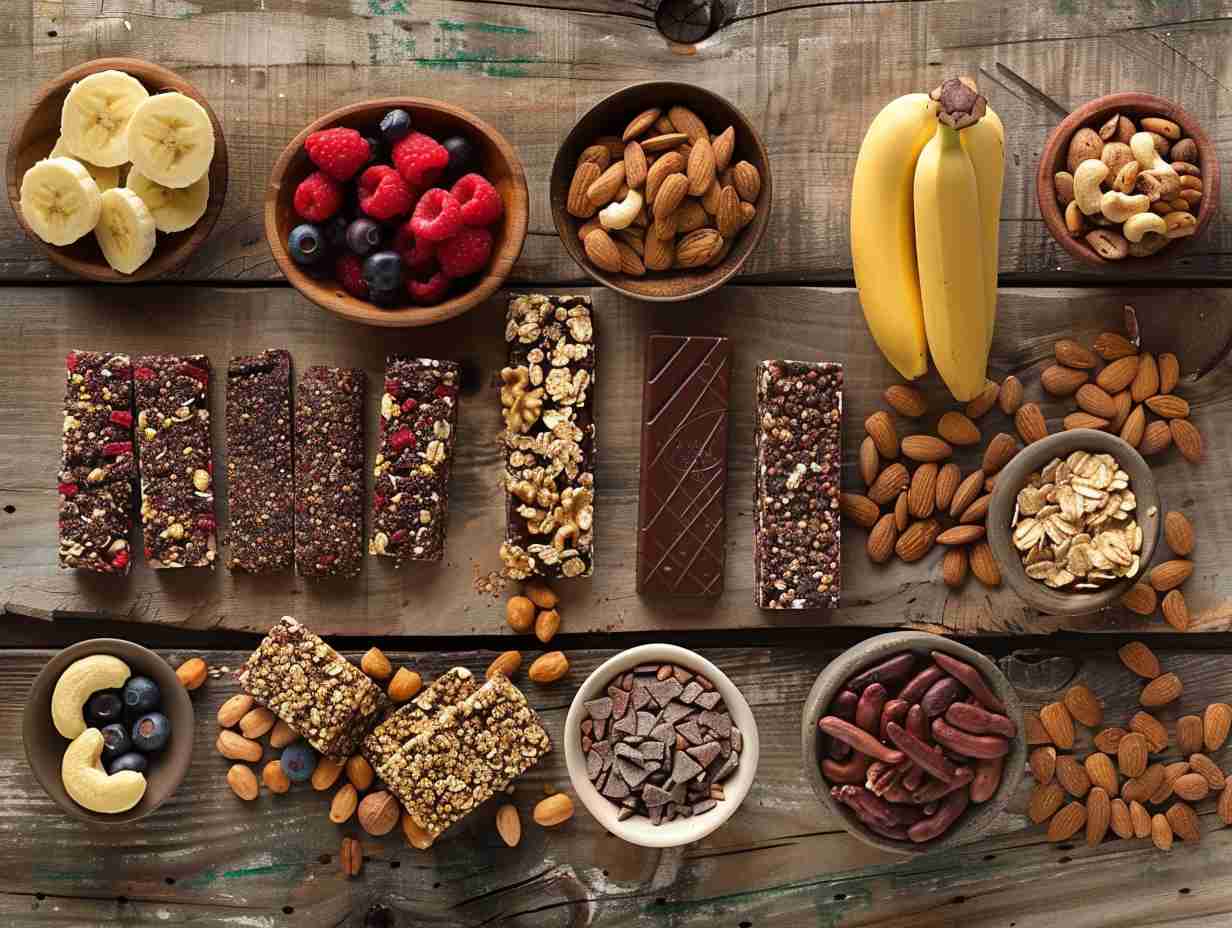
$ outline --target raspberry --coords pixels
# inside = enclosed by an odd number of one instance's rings
[[[418,404],[414,398],[407,398],[402,404],[401,408],[404,413],[409,413],[415,409]]]
[[[216,530],[216,523],[214,517],[207,515],[199,516],[195,521],[195,526],[202,531],[210,532]]]
[[[459,204],[450,193],[438,188],[433,188],[424,193],[417,204],[410,222],[411,229],[416,237],[435,242],[440,242],[455,236],[462,226]]]
[[[154,371],[151,368],[142,366],[135,369],[134,374],[135,379],[146,381],[155,379],[156,375]]]
[[[322,171],[315,171],[299,183],[295,191],[293,200],[295,209],[300,217],[311,222],[321,222],[333,216],[342,205],[343,197],[342,190],[338,182]]]
[[[416,445],[415,439],[410,429],[404,428],[395,432],[389,436],[388,441],[390,446],[393,451],[398,452],[408,447],[414,449]]]
[[[75,483],[65,483],[63,482],[58,485],[58,490],[60,495],[66,498],[71,498],[77,494],[78,490],[78,485]]]
[[[487,229],[470,227],[464,227],[457,235],[438,246],[437,256],[444,274],[451,278],[463,277],[478,272],[485,267],[491,255],[493,242],[491,234]]]
[[[397,231],[394,242],[394,248],[400,255],[408,274],[417,276],[430,269],[435,269],[436,265],[435,251],[436,245],[424,238],[416,236],[411,226],[412,220],[408,220]]]
[[[375,165],[365,170],[359,180],[359,198],[361,210],[376,219],[385,220],[407,213],[411,208],[413,202],[411,193],[406,184],[394,169],[385,165]]]
[[[503,203],[499,194],[490,182],[480,174],[472,173],[461,177],[451,188],[451,194],[459,202],[463,223],[473,226],[485,226],[493,224],[503,216]]]
[[[338,127],[312,133],[306,139],[304,147],[310,159],[323,171],[336,180],[343,181],[351,179],[370,157],[370,145],[356,129]]]
[[[102,452],[105,457],[114,457],[132,452],[132,441],[129,442],[111,442],[103,445]]]
[[[78,365],[78,358],[76,352],[70,352],[66,358],[66,369],[71,372],[75,371]]]
[[[437,398],[456,397],[458,388],[444,384],[439,384],[434,390],[434,394]]]
[[[361,299],[367,299],[369,292],[368,284],[362,277],[362,261],[358,256],[351,254],[344,254],[338,258],[335,267],[335,274],[336,278],[344,290],[352,296]]]
[[[110,563],[114,570],[121,571],[127,568],[130,556],[128,549],[123,549],[115,553]]]
[[[115,410],[110,413],[109,418],[110,422],[126,428],[131,427],[133,422],[133,418],[131,413],[124,410]]]
[[[435,305],[442,301],[449,290],[450,280],[443,272],[438,270],[425,280],[409,278],[406,285],[408,292],[414,302],[419,305]]]
[[[449,152],[432,138],[420,132],[413,132],[393,145],[392,160],[398,171],[408,184],[422,189],[433,186],[449,163]]]

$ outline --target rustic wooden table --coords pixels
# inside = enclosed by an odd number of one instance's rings
[[[1074,105],[1112,90],[1143,89],[1183,102],[1222,148],[1231,139],[1228,38],[1232,7],[1226,0],[1025,4],[988,0],[796,3],[785,0],[728,0],[715,33],[693,45],[672,44],[656,31],[652,0],[472,3],[430,0],[30,0],[9,11],[0,52],[10,90],[0,95],[1,140],[45,79],[94,56],[136,55],[177,69],[207,94],[225,127],[232,162],[225,212],[207,245],[175,277],[150,286],[101,288],[64,278],[0,211],[0,603],[6,623],[0,665],[0,908],[4,925],[131,925],[362,926],[373,905],[389,908],[393,925],[889,925],[1216,924],[1232,911],[1224,868],[1232,836],[1204,804],[1205,841],[1161,855],[1143,841],[1051,846],[1024,816],[1025,786],[989,838],[961,850],[900,864],[853,841],[813,800],[799,766],[799,712],[810,683],[832,653],[879,630],[907,625],[960,635],[997,655],[1032,707],[1079,679],[1103,697],[1112,722],[1128,718],[1137,692],[1113,652],[1132,633],[1149,639],[1187,687],[1168,719],[1232,695],[1232,578],[1217,569],[1232,526],[1229,346],[1232,342],[1232,223],[1219,223],[1162,277],[1097,274],[1075,264],[1048,237],[1034,203],[1033,174],[1046,132]],[[499,515],[497,408],[488,384],[501,359],[501,299],[433,330],[368,330],[327,317],[281,281],[264,241],[260,208],[269,169],[285,142],[315,116],[342,103],[398,93],[446,98],[499,127],[520,151],[531,187],[531,231],[513,282],[518,288],[588,288],[556,239],[547,207],[547,174],[559,141],[590,104],[626,83],[650,77],[695,81],[732,99],[763,131],[776,176],[771,230],[738,284],[691,304],[653,309],[591,289],[601,330],[599,560],[595,578],[566,589],[563,646],[574,662],[565,682],[530,694],[557,739],[573,689],[612,649],[660,637],[705,650],[746,693],[759,721],[763,756],[755,790],[727,826],[694,847],[642,852],[604,834],[584,812],[556,831],[529,828],[516,851],[500,845],[487,807],[425,854],[394,838],[366,839],[363,878],[346,881],[335,860],[342,833],[310,790],[241,805],[226,788],[211,717],[235,684],[218,676],[197,695],[196,762],[176,797],[148,821],[125,829],[91,830],[60,814],[27,772],[19,721],[29,683],[54,648],[90,635],[120,635],[163,649],[173,663],[193,653],[234,668],[274,618],[291,612],[352,650],[376,642],[429,676],[456,662],[481,670],[508,641],[499,600],[475,592],[474,579],[498,567],[490,530]],[[1166,507],[1185,510],[1199,527],[1198,571],[1187,587],[1195,635],[1119,611],[1074,619],[1036,616],[1006,591],[944,588],[936,552],[922,563],[870,570],[855,530],[845,540],[843,608],[823,617],[763,614],[751,606],[751,371],[760,358],[789,355],[846,364],[848,474],[863,420],[893,376],[868,339],[852,284],[847,238],[849,177],[865,126],[887,100],[955,73],[975,74],[1007,127],[1007,170],[1001,241],[1002,295],[991,368],[1020,376],[1032,395],[1055,338],[1120,327],[1123,304],[1135,305],[1147,348],[1178,352],[1208,452],[1196,468],[1169,452],[1157,470]],[[270,346],[290,347],[297,363],[346,363],[378,374],[387,351],[444,352],[468,364],[447,569],[389,571],[370,563],[357,585],[315,588],[292,579],[238,582],[224,571],[156,577],[142,565],[122,584],[62,574],[54,566],[61,361],[69,347],[232,354]],[[650,329],[736,336],[727,593],[711,606],[663,606],[638,599],[632,584],[641,342]],[[560,752],[519,784],[514,799],[526,812],[547,785],[567,784]],[[1068,409],[1043,404],[1053,427]]]

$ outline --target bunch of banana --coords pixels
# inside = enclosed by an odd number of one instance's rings
[[[874,119],[861,146],[853,180],[851,238],[854,272],[863,310],[876,344],[890,363],[908,380],[925,374],[930,353],[941,377],[957,400],[969,401],[983,389],[996,309],[999,214],[1004,170],[1004,136],[1001,122],[970,83],[951,78],[930,95],[916,92],[891,101]]]
[[[178,232],[193,226],[205,212],[209,201],[209,168],[214,152],[214,129],[207,111],[193,99],[175,91],[151,96],[141,82],[121,71],[109,70],[89,75],[73,85],[62,106],[60,135],[48,157],[36,163],[24,174],[20,192],[21,214],[34,234],[52,245],[68,245],[93,232],[108,264],[121,273],[132,274],[153,255],[157,232]],[[121,172],[129,166],[122,185]]]

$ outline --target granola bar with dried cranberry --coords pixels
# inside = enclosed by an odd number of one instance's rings
[[[122,481],[90,487],[61,483],[59,510],[59,566],[66,569],[80,569],[103,573],[128,574],[131,554],[128,539],[132,523],[133,488],[129,480]]]
[[[62,460],[66,466],[127,460],[131,468],[133,458],[132,451],[132,370],[129,356],[121,354],[73,351],[66,358],[67,369],[63,429]],[[136,473],[124,475],[117,474],[116,479],[127,479]]]
[[[450,475],[454,449],[460,367],[456,362],[391,356],[387,361],[384,390],[381,400],[381,439],[374,469],[373,535],[369,545],[369,554],[394,558],[396,567],[404,560],[438,561],[443,558]]]
[[[295,420],[295,562],[298,575],[315,578],[358,576],[362,567],[364,479],[363,406],[365,375],[362,370],[316,366],[307,369],[298,384]]]
[[[232,570],[260,574],[290,569],[294,561],[294,484],[291,397],[291,356],[286,350],[271,349],[254,356],[232,357],[228,369],[226,408],[227,469],[229,509],[227,566]]]
[[[506,576],[516,580],[538,575],[552,578],[590,576],[593,570],[593,529],[595,446],[593,395],[595,367],[594,328],[588,297],[533,294],[514,296],[509,305],[505,335],[509,348],[509,365],[501,371],[501,400],[504,418],[505,474],[507,528],[500,552]]]
[[[757,423],[755,437],[755,603],[761,608],[796,610],[838,606],[841,587],[839,502],[841,473],[842,366],[836,363],[771,360],[760,363],[757,373]]]

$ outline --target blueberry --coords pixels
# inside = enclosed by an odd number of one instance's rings
[[[328,220],[323,229],[325,240],[331,248],[340,250],[346,246],[346,234],[349,223],[348,218],[340,214],[336,214]]]
[[[383,237],[383,230],[379,224],[368,218],[359,218],[352,221],[347,227],[345,235],[346,246],[355,254],[362,257],[371,253],[379,246]]]
[[[383,137],[388,143],[392,144],[404,138],[411,133],[411,116],[403,109],[394,109],[385,114],[380,123],[380,129]]]
[[[87,702],[86,711],[86,717],[88,722],[95,727],[101,728],[119,720],[122,716],[124,704],[119,691],[105,690],[94,693]]]
[[[117,757],[105,764],[108,775],[124,771],[131,771],[145,773],[149,765],[146,755],[134,752],[128,752]]]
[[[444,140],[441,144],[449,154],[449,162],[446,169],[445,176],[447,182],[451,183],[472,170],[476,160],[476,153],[473,145],[468,139],[462,136],[452,136]]]
[[[396,306],[405,299],[405,294],[401,289],[393,290],[369,290],[369,301],[375,305],[386,308],[391,308]]]
[[[400,290],[402,282],[402,263],[400,255],[393,251],[379,251],[368,256],[363,263],[362,276],[372,292],[381,291],[391,292]]]
[[[315,751],[305,743],[295,742],[285,748],[280,758],[280,766],[289,779],[294,782],[305,782],[312,776],[317,764],[317,756]]]
[[[112,723],[101,729],[104,745],[101,757],[104,763],[108,763],[118,757],[132,750],[132,743],[128,729],[125,725],[118,723]]]
[[[320,228],[313,224],[305,223],[294,227],[288,237],[288,251],[295,262],[302,265],[310,265],[319,261],[326,253],[326,241]]]
[[[132,728],[132,741],[136,750],[146,753],[161,750],[169,741],[171,734],[171,723],[165,715],[157,712],[151,712],[139,718]]]
[[[126,683],[123,690],[123,700],[127,711],[138,714],[143,714],[157,708],[161,699],[161,692],[158,686],[152,679],[142,676],[137,676],[129,679]]]

